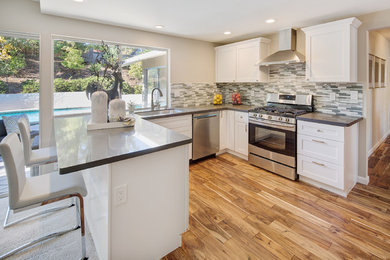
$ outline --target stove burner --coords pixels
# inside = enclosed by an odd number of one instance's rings
[[[261,113],[265,114],[282,116],[289,117],[295,117],[303,114],[308,112],[306,110],[291,108],[282,107],[270,106],[265,106],[263,107],[259,107],[252,110],[249,112]]]

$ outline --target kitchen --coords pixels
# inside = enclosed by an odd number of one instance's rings
[[[142,32],[119,27],[55,16],[49,8],[42,15],[38,4],[24,1],[39,19],[31,25],[30,32],[39,31],[36,26],[45,21],[48,27],[41,34],[41,46],[51,47],[52,33],[91,39],[100,39],[167,48],[170,72],[167,79],[169,87],[162,97],[155,90],[154,101],[168,99],[168,109],[161,108],[154,111],[136,111],[136,125],[133,131],[149,128],[154,130],[136,134],[121,134],[125,130],[105,131],[106,135],[89,136],[90,143],[83,142],[86,132],[73,137],[79,144],[68,142],[63,131],[68,131],[62,118],[40,117],[41,146],[56,143],[59,158],[58,169],[66,172],[64,161],[68,152],[67,144],[80,147],[73,155],[85,156],[91,148],[91,160],[107,155],[102,151],[126,153],[118,148],[133,145],[132,135],[137,137],[142,144],[138,149],[165,147],[150,153],[119,159],[129,163],[120,170],[138,165],[135,160],[145,158],[144,165],[151,161],[144,156],[173,153],[166,165],[155,157],[156,164],[148,166],[148,172],[158,172],[159,165],[164,164],[164,172],[169,172],[170,165],[186,173],[181,180],[190,184],[181,190],[172,189],[186,201],[174,200],[182,206],[171,208],[171,215],[185,220],[178,229],[180,240],[163,249],[158,245],[148,245],[148,259],[164,258],[169,259],[268,259],[305,258],[314,257],[332,259],[345,257],[388,258],[388,191],[368,186],[366,137],[367,119],[366,81],[361,70],[366,71],[366,67],[360,63],[364,46],[361,39],[368,30],[390,25],[386,15],[388,10],[375,13],[372,17],[356,14],[325,19],[292,29],[279,28],[263,34],[236,40],[218,40],[219,44],[193,40],[152,32]],[[87,252],[91,259],[117,259],[131,256],[131,241],[135,242],[137,233],[123,223],[122,228],[128,230],[130,240],[120,236],[102,239],[98,237],[99,224],[90,217],[96,205],[86,198]],[[52,107],[51,64],[43,59],[51,55],[45,48],[42,52],[40,105],[42,114],[51,114],[45,107]],[[126,179],[128,203],[126,212],[141,224],[140,216],[132,210],[138,204],[129,197],[133,189],[140,193],[143,187],[131,186],[132,179],[124,174],[112,184],[107,182],[104,187],[114,188]],[[0,29],[10,31],[26,31],[21,25],[12,20],[3,22]],[[117,205],[111,208],[113,218],[123,221],[120,215],[114,215],[125,206]],[[94,171],[98,172],[100,166],[90,168],[89,177],[85,177],[88,190]],[[9,10],[23,9],[21,4],[8,2]],[[68,250],[78,256],[79,243],[75,243]],[[212,104],[216,94],[221,95],[223,104]],[[166,143],[156,137],[157,133],[166,136]],[[52,241],[69,241],[65,235]],[[108,149],[101,146],[96,150],[93,145],[109,144]],[[62,21],[70,25],[58,30]],[[160,180],[168,187],[173,187],[168,181]],[[192,159],[189,165],[178,163]],[[24,16],[32,18],[28,11],[24,11]],[[170,150],[171,144],[181,151]],[[43,245],[43,250],[53,250]],[[381,24],[374,24],[377,17]],[[142,173],[143,166],[136,169]],[[155,230],[164,230],[156,225]],[[7,244],[7,250],[14,247]]]

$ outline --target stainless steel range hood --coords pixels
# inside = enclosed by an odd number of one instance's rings
[[[265,66],[276,64],[283,64],[303,62],[305,61],[304,55],[296,51],[296,29],[289,29],[283,30],[279,32],[279,51],[272,54],[264,59],[259,61],[256,65]]]

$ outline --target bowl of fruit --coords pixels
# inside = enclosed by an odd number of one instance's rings
[[[241,98],[240,93],[233,93],[232,96],[232,104],[235,105],[239,105],[243,104],[241,102]]]
[[[216,105],[221,105],[222,103],[222,95],[220,94],[215,94],[213,98],[213,104]]]

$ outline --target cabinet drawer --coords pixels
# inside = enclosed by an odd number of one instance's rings
[[[248,123],[248,113],[244,112],[239,112],[235,111],[235,122],[237,122]]]
[[[298,120],[298,134],[302,134],[309,135],[314,137],[318,137],[331,140],[342,142],[344,142],[344,128],[342,127],[324,124],[302,121],[303,120]]]
[[[297,168],[298,174],[306,177],[318,182],[332,186],[340,189],[344,189],[343,170],[343,166],[333,164],[322,160],[316,159],[300,154],[298,154],[297,161]]]
[[[304,155],[339,165],[344,165],[344,143],[336,141],[305,135],[298,134],[297,143],[297,152]]]

